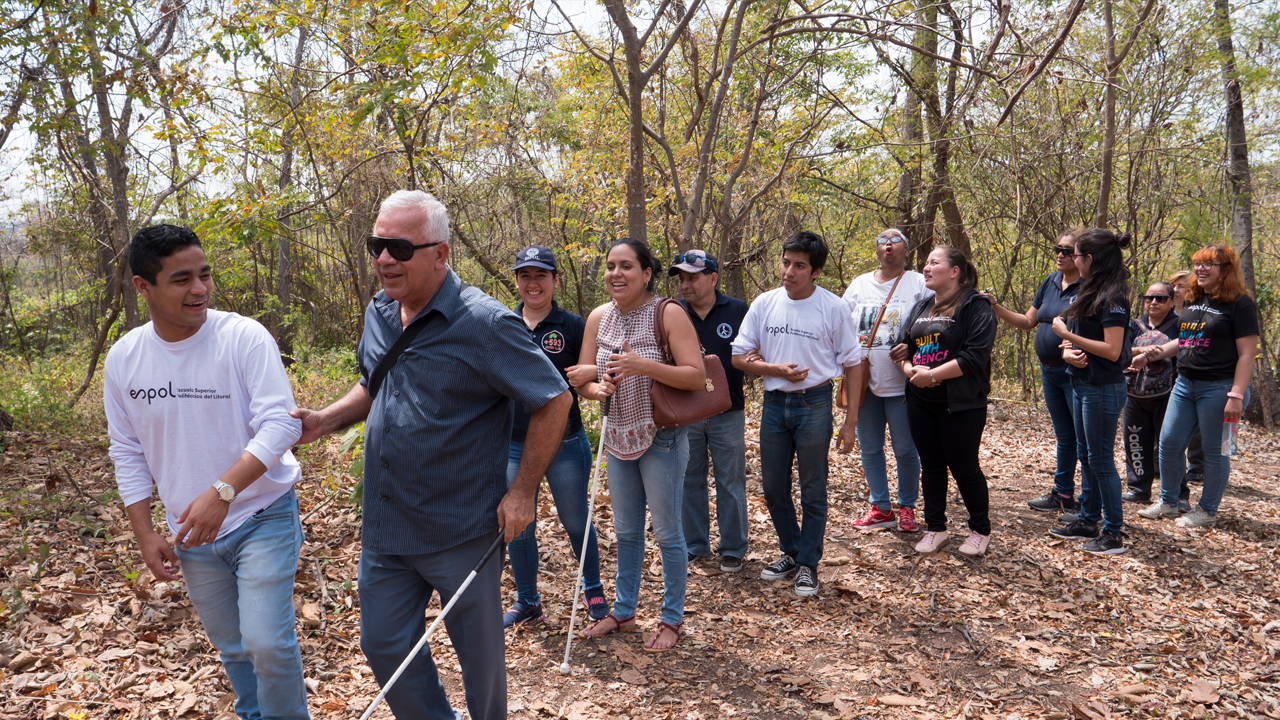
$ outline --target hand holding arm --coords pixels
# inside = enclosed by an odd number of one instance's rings
[[[341,398],[320,411],[303,408],[296,408],[290,411],[291,417],[302,419],[303,431],[297,444],[308,444],[328,434],[344,428],[366,419],[373,403],[365,385],[357,382],[349,392]]]

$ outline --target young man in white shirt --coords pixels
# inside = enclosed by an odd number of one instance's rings
[[[141,229],[132,239],[129,260],[137,293],[146,299],[152,321],[121,338],[108,353],[104,371],[104,401],[119,492],[146,565],[158,580],[177,581],[180,567],[191,600],[212,643],[219,649],[224,668],[237,697],[234,710],[240,718],[309,718],[293,609],[293,582],[303,537],[293,485],[300,479],[300,468],[289,449],[301,436],[302,423],[288,414],[296,406],[275,340],[258,322],[232,313],[207,309],[213,290],[211,270],[197,236],[189,230],[168,224]],[[165,509],[174,547],[152,525],[151,500],[153,477]]]
[[[759,438],[764,496],[784,555],[761,572],[762,579],[777,580],[796,574],[795,592],[802,598],[818,594],[817,566],[822,555],[827,513],[828,450],[832,434],[832,378],[843,376],[847,387],[858,387],[861,380],[861,349],[848,305],[841,298],[815,285],[829,252],[823,239],[815,233],[800,230],[782,245],[782,287],[762,294],[752,304],[733,343],[733,365],[745,372],[764,376],[764,395]],[[837,451],[843,455],[854,448],[856,413],[848,413],[838,435]],[[793,457],[797,463],[804,524],[798,523],[791,495],[791,470]]]
[[[921,463],[908,425],[906,403],[906,377],[889,356],[904,319],[917,302],[933,293],[927,288],[922,274],[905,269],[909,246],[906,238],[897,228],[883,230],[876,240],[876,255],[880,265],[877,270],[859,276],[848,287],[843,297],[850,307],[864,352],[870,360],[869,384],[862,407],[848,410],[857,417],[857,433],[863,468],[870,494],[870,507],[864,516],[852,522],[853,527],[866,531],[897,526],[900,532],[919,532],[914,510],[919,496]],[[884,448],[886,427],[889,431],[897,465],[899,514],[895,516],[891,502]]]

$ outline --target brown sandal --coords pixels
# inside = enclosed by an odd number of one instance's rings
[[[665,652],[675,647],[679,642],[683,634],[683,623],[677,626],[672,625],[661,621],[658,629],[654,634],[644,645],[644,651],[652,653],[660,653]],[[661,636],[664,629],[668,629],[675,633],[676,637],[674,642],[670,646],[663,648],[653,647],[651,644],[656,642]]]
[[[601,637],[616,632],[624,632],[634,629],[636,622],[634,616],[626,619],[619,619],[611,612],[605,616],[605,617],[586,628],[581,631],[581,637],[586,638],[590,638]],[[614,627],[597,633],[593,631],[608,620],[614,621]]]

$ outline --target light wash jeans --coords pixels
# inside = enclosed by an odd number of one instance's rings
[[[1101,516],[1104,531],[1119,534],[1123,525],[1121,480],[1115,463],[1114,448],[1119,419],[1127,398],[1127,387],[1125,383],[1098,385],[1077,381],[1073,385],[1074,409],[1078,457],[1082,459],[1081,467],[1082,483],[1080,521],[1090,524],[1097,524]]]
[[[892,511],[884,447],[886,426],[889,431],[893,450],[897,464],[899,506],[915,508],[919,495],[921,464],[910,430],[905,395],[881,397],[867,391],[864,404],[858,411],[856,430],[864,473],[870,493],[870,503],[885,512]]]
[[[1042,364],[1042,391],[1046,407],[1049,413],[1056,440],[1056,469],[1054,479],[1054,492],[1070,497],[1075,494],[1075,470],[1078,457],[1072,381],[1072,377],[1067,371],[1067,366],[1047,366]]]
[[[1190,379],[1180,375],[1175,383],[1165,415],[1159,445],[1161,480],[1161,501],[1167,504],[1176,504],[1180,487],[1186,472],[1185,458],[1187,449],[1198,422],[1204,455],[1204,482],[1198,506],[1215,516],[1225,491],[1230,471],[1230,458],[1221,454],[1224,410],[1233,379],[1211,381]],[[1243,406],[1247,407],[1252,392],[1246,389]]]
[[[658,429],[649,449],[639,459],[621,460],[610,454],[608,458],[608,475],[617,544],[618,572],[615,588],[614,614],[623,620],[635,616],[645,555],[645,516],[646,506],[651,514],[656,538],[661,553],[664,587],[661,620],[677,627],[683,620],[687,581],[687,548],[682,528],[681,507],[684,477],[689,455],[686,428]]]
[[[684,476],[683,527],[688,553],[701,557],[710,553],[709,529],[708,450],[714,469],[716,493],[716,514],[721,540],[715,552],[724,557],[744,558],[748,548],[748,520],[745,482],[745,414],[743,410],[729,410],[687,427],[689,454],[688,466]]]
[[[212,643],[217,647],[229,681],[237,696],[233,710],[243,720],[272,720],[278,718],[308,718],[302,659],[296,634],[293,600],[294,583],[303,537],[295,492],[290,490],[269,506],[250,517],[237,529],[212,543],[186,550],[175,547],[190,598]]]
[[[592,452],[584,428],[565,438],[545,474],[547,485],[551,492],[559,518],[568,535],[575,559],[580,558],[588,511]],[[536,520],[527,525],[523,532],[508,545],[511,568],[517,591],[517,599],[527,606],[541,604],[537,581],[539,562]],[[586,590],[601,589],[597,538],[593,524],[590,530],[586,560],[583,570],[583,585]],[[508,485],[514,480],[522,456],[524,443],[513,441],[509,448]]]
[[[760,447],[763,493],[778,538],[781,552],[793,558],[800,565],[816,568],[822,556],[828,508],[828,453],[833,432],[830,383],[798,393],[765,391],[760,426]],[[794,458],[798,468],[803,524],[798,521],[792,494],[791,468]]]

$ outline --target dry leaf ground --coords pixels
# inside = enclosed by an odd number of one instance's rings
[[[1041,717],[1093,720],[1124,716],[1280,718],[1280,602],[1275,555],[1280,503],[1280,442],[1246,429],[1217,529],[1196,533],[1137,518],[1135,506],[1127,506],[1129,554],[1096,558],[1046,534],[1053,519],[1024,504],[1052,482],[1053,440],[1047,416],[1033,405],[994,405],[982,455],[991,490],[994,536],[989,556],[973,562],[951,551],[920,561],[911,548],[917,537],[888,532],[861,534],[847,524],[865,509],[866,486],[855,457],[834,460],[826,557],[817,599],[798,600],[788,582],[767,583],[757,574],[777,553],[755,472],[749,477],[752,545],[745,572],[726,576],[710,561],[690,568],[686,637],[676,650],[656,657],[643,652],[641,632],[575,643],[573,677],[558,674],[575,565],[545,492],[539,513],[547,623],[507,636],[511,717],[628,718],[972,717],[984,720]],[[105,438],[9,433],[0,456],[0,666],[0,718],[217,718],[230,704],[229,687],[180,585],[155,582],[140,563],[113,488]],[[299,452],[306,471],[300,491],[307,536],[295,601],[315,717],[357,717],[377,689],[358,649],[358,516],[346,502],[352,481],[334,439]],[[661,586],[657,552],[650,552],[640,603],[640,628],[655,627]],[[433,650],[453,699],[463,703],[456,658],[443,635]],[[608,498],[602,494],[598,507],[607,588],[615,574]],[[952,492],[950,527],[962,533],[966,513]],[[753,471],[758,461],[750,427],[748,454]],[[503,591],[515,599],[508,574]]]

